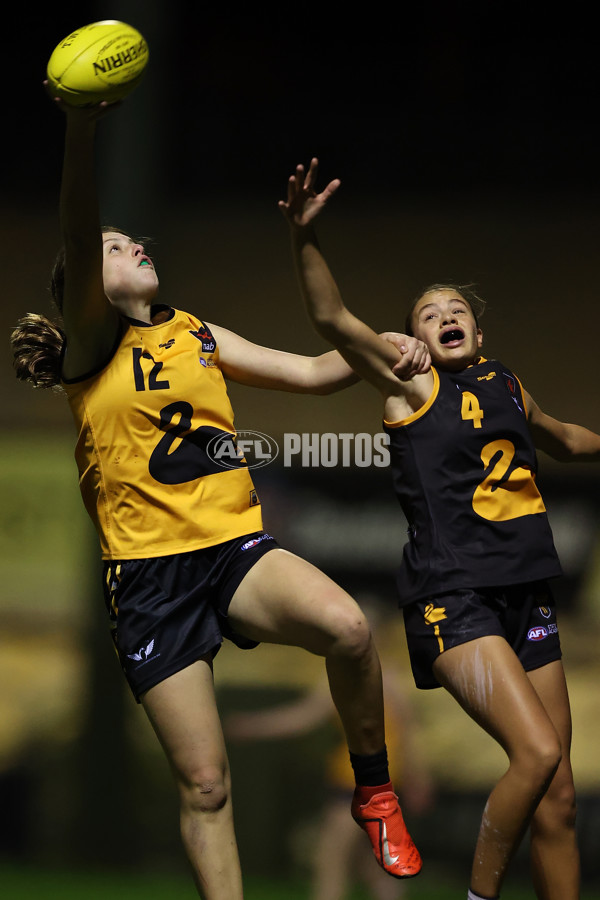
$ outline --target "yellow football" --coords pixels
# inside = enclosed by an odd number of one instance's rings
[[[144,73],[149,57],[148,45],[141,33],[128,24],[115,20],[104,20],[80,27],[61,41],[51,54],[47,67],[47,75],[50,92],[73,106],[83,106],[97,104],[102,101],[113,102],[122,99],[138,85]]]

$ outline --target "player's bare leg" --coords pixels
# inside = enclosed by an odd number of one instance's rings
[[[315,849],[312,900],[344,900],[347,894],[355,847],[355,837],[365,840],[348,813],[348,802],[345,798],[330,802],[324,811],[323,818]]]
[[[509,767],[489,796],[482,819],[475,851],[471,879],[471,890],[484,897],[497,897],[510,861],[525,833],[536,809],[554,776],[561,758],[559,737],[538,696],[514,652],[502,637],[486,636],[446,651],[434,663],[434,674],[472,718],[505,748],[509,761]]]
[[[182,840],[192,867],[199,892],[207,900],[240,900],[243,896],[241,874],[233,821],[229,767],[214,695],[212,668],[209,660],[199,660],[151,689],[143,696],[142,703],[169,760],[180,793],[180,816]]]
[[[562,749],[562,758],[558,769],[531,822],[531,858],[533,879],[537,897],[541,900],[575,900],[579,897],[580,881],[580,865],[575,824],[576,813],[574,784],[570,760],[571,728],[570,706],[563,667],[559,660],[529,673],[529,677],[560,737]]]
[[[300,647],[325,658],[331,694],[341,719],[350,751],[364,756],[381,750],[385,742],[383,719],[383,693],[380,663],[365,616],[353,599],[327,576],[306,561],[284,550],[276,549],[263,556],[247,574],[234,595],[229,608],[229,617],[236,630],[254,640]]]
[[[420,856],[405,826],[396,795],[389,780],[385,742],[381,667],[367,621],[358,604],[336,584],[311,564],[281,549],[276,549],[263,556],[247,574],[233,596],[229,609],[229,617],[236,630],[250,638],[260,641],[298,646],[324,657],[332,696],[343,726],[356,775],[357,785],[352,805],[352,815],[367,834],[378,862],[387,873],[397,878],[412,877],[421,870]]]

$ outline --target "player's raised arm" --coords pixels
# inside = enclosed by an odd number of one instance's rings
[[[111,19],[85,25],[68,35],[54,49],[47,63],[46,90],[65,115],[66,127],[59,210],[64,256],[64,263],[55,273],[60,282],[54,292],[62,314],[67,341],[62,370],[67,378],[84,374],[105,362],[114,346],[120,327],[118,310],[109,303],[103,283],[103,267],[104,255],[98,209],[94,152],[97,121],[135,88],[143,76],[148,59],[148,47],[142,35],[130,25]],[[110,74],[103,72],[99,48],[111,59]]]
[[[403,343],[401,334],[393,341],[385,340],[346,308],[332,274],[321,252],[314,229],[314,221],[340,185],[338,180],[331,181],[320,194],[315,191],[318,161],[313,158],[307,173],[300,164],[288,181],[287,199],[278,203],[290,226],[293,253],[301,290],[309,316],[317,332],[326,340],[335,346],[356,372],[375,386],[386,396],[410,392],[406,382],[401,382],[391,370],[402,358],[408,338]],[[428,372],[430,361],[427,353],[421,355],[417,367],[406,374],[409,379]]]
[[[562,422],[543,412],[527,392],[525,394],[529,424],[536,448],[543,451],[556,460],[566,462],[596,461],[600,460],[600,435],[580,425]]]
[[[96,176],[94,158],[97,119],[108,110],[105,103],[89,108],[78,108],[61,101],[55,100],[65,116],[65,143],[59,205],[59,214],[64,253],[64,285],[62,289],[62,314],[67,343],[64,365],[66,377],[74,377],[87,373],[107,359],[115,342],[119,327],[119,314],[106,298],[103,282],[103,248],[96,191]]]

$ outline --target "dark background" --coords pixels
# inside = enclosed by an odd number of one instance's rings
[[[149,111],[145,125],[161,148],[160,184],[152,185],[173,200],[264,193],[280,194],[282,178],[294,163],[318,154],[332,172],[348,181],[348,189],[378,198],[479,191],[490,188],[506,190],[597,190],[596,155],[598,84],[597,37],[592,9],[577,3],[550,9],[547,4],[442,2],[371,4],[350,10],[348,6],[272,4],[145,3],[123,0],[113,3],[64,3],[21,19],[13,7],[3,19],[7,36],[4,61],[10,76],[5,84],[6,102],[20,110],[17,121],[5,117],[3,194],[21,199],[30,194],[37,204],[51,195],[59,156],[59,125],[38,89],[48,55],[61,38],[83,22],[106,17],[125,18],[149,39],[152,63],[138,104]]]
[[[338,176],[343,184],[318,228],[348,304],[378,330],[401,329],[407,304],[424,285],[440,279],[474,284],[488,302],[485,349],[514,367],[540,405],[559,416],[600,426],[579,386],[587,385],[597,303],[598,177],[598,57],[593,14],[583,3],[550,10],[546,4],[439,2],[358,7],[233,5],[123,1],[110,4],[63,4],[56,10],[20,16],[13,6],[4,18],[7,39],[0,198],[3,238],[0,325],[6,331],[26,308],[48,311],[47,276],[60,241],[56,213],[64,124],[41,88],[47,58],[57,42],[81,23],[111,16],[129,21],[143,32],[150,44],[150,64],[142,86],[99,127],[99,164],[103,220],[153,239],[164,299],[233,329],[258,342],[306,353],[324,349],[306,324],[291,269],[285,224],[275,206],[296,163],[321,158],[320,186]],[[8,356],[2,406],[8,417],[40,416],[56,423],[62,414],[22,386],[12,385]],[[377,428],[378,404],[362,387],[322,409],[347,428],[354,407]],[[250,398],[245,426],[284,431],[289,408],[262,398],[258,412]],[[252,423],[265,406],[278,414]],[[291,408],[302,416],[301,402]]]

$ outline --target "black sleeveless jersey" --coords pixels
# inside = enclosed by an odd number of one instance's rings
[[[400,605],[459,588],[487,587],[525,583],[562,574],[545,508],[535,482],[537,467],[536,453],[528,426],[522,388],[516,376],[498,360],[482,360],[458,373],[432,369],[435,384],[431,396],[421,409],[400,422],[383,422],[389,438],[394,488],[410,527],[398,577]]]

